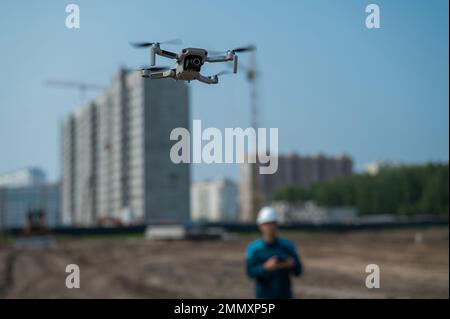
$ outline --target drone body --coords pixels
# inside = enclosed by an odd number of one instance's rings
[[[178,80],[183,80],[188,81],[197,80],[209,84],[217,84],[219,75],[224,74],[223,72],[210,76],[205,76],[200,73],[203,65],[207,62],[211,63],[226,62],[233,62],[233,73],[237,73],[238,59],[236,52],[242,52],[254,50],[253,46],[229,50],[222,54],[210,55],[207,50],[199,48],[185,48],[179,54],[164,50],[159,47],[161,43],[155,42],[144,42],[142,43],[133,43],[133,47],[143,48],[150,47],[150,67],[141,69],[141,73],[143,77],[152,79],[171,78]],[[155,61],[156,55],[176,60],[176,64],[173,68],[155,67]]]

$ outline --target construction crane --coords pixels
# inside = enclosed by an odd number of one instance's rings
[[[249,46],[249,58],[247,66],[240,65],[238,66],[246,71],[246,78],[249,83],[250,89],[250,110],[251,126],[257,133],[259,122],[258,117],[259,119],[258,99],[257,84],[258,72],[256,66],[256,58],[255,56],[256,46]],[[251,165],[251,176],[250,180],[252,192],[251,193],[251,203],[250,207],[251,211],[245,212],[244,221],[255,221],[258,211],[261,207],[261,198],[259,178],[259,163]],[[252,146],[255,153],[255,159],[258,161],[257,147],[258,143],[256,139],[256,144]]]
[[[91,90],[99,90],[104,89],[104,87],[100,85],[94,84],[90,84],[82,82],[63,80],[48,80],[45,84],[49,87],[62,88],[75,89],[79,91],[81,103],[85,101],[86,91]]]
[[[258,109],[257,82],[257,78],[258,74],[256,69],[256,65],[255,52],[256,48],[254,47],[250,52],[248,66],[246,72],[247,79],[250,85],[250,98],[251,106],[250,104],[251,118],[251,127],[257,132],[259,123],[258,119],[259,115]],[[256,215],[261,206],[260,186],[259,179],[259,166],[258,162],[256,164],[252,165],[251,178],[253,191],[251,192],[252,210],[252,215],[251,217],[253,221],[256,220]],[[257,140],[253,150],[254,152],[258,152],[257,145]],[[257,161],[258,161],[258,153],[255,157]]]

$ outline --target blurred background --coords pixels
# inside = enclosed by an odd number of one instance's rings
[[[294,283],[297,298],[448,298],[448,223],[449,86],[448,1],[377,1],[381,14],[381,29],[369,29],[365,26],[367,1],[357,1],[232,1],[222,4],[205,1],[179,1],[170,4],[138,0],[130,2],[76,1],[80,11],[80,28],[66,28],[66,3],[58,1],[5,1],[0,4],[0,150],[0,298],[100,297],[113,298],[253,298],[252,282],[245,277],[245,246],[258,237],[255,218],[260,207],[271,204],[281,215],[281,234],[295,241],[305,262],[306,274]],[[170,161],[170,132],[177,127],[192,128],[192,120],[201,120],[203,128],[271,127],[279,130],[278,171],[272,175],[258,175],[258,164],[175,164]],[[181,38],[184,44],[162,47],[176,53],[187,46],[222,51],[244,45],[254,45],[257,50],[239,55],[239,73],[221,77],[218,85],[168,80],[144,80],[136,70],[149,63],[149,51],[132,49],[130,41],[161,41]],[[81,289],[66,289],[64,267],[73,262],[81,267]],[[366,264],[377,263],[381,269],[381,289],[365,288]],[[219,63],[201,68],[207,76],[229,69],[228,65]],[[159,65],[170,65],[172,60],[156,59]]]

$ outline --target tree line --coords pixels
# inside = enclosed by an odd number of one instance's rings
[[[318,205],[331,207],[348,206],[356,207],[360,215],[381,214],[393,214],[410,216],[415,215],[444,215],[449,213],[449,173],[448,164],[435,164],[431,163],[426,165],[415,165],[384,169],[374,175],[366,173],[361,173],[324,182],[317,183],[307,189],[300,187],[283,187],[273,193],[270,199],[275,200],[284,200],[291,202],[311,200],[315,201]]]

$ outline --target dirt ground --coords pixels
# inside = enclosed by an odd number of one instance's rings
[[[253,282],[245,276],[244,260],[246,245],[255,238],[256,234],[241,235],[226,241],[151,241],[138,237],[98,239],[60,239],[54,247],[16,248],[12,242],[0,242],[0,298],[253,298]],[[304,263],[305,271],[303,277],[293,279],[295,294],[297,298],[449,298],[449,241],[448,228],[372,231],[362,231],[343,233],[290,232],[282,234],[295,241]],[[72,263],[79,264],[81,275],[81,289],[67,289],[65,285],[65,266]],[[365,288],[366,264],[378,264],[381,271],[381,286],[378,290]],[[424,240],[419,244],[414,238],[420,236]]]

